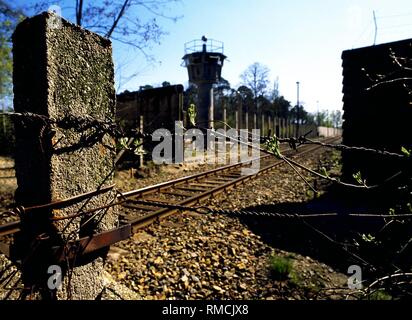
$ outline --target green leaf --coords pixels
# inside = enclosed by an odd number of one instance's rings
[[[140,156],[148,153],[143,149],[137,148],[139,149],[135,149],[133,152],[135,155]]]
[[[362,234],[362,240],[364,240],[366,242],[373,242],[377,239],[375,237],[370,234]]]
[[[139,146],[141,143],[142,142],[141,139],[135,138],[133,142],[133,147],[135,148],[139,147]]]
[[[359,170],[357,173],[353,174],[353,178],[359,183],[357,184],[364,185],[365,185],[365,181],[362,178],[361,173]]]
[[[194,126],[196,125],[196,114],[197,114],[196,110],[196,106],[192,103],[193,104],[190,104],[187,110],[187,111],[189,118],[190,123]]]
[[[409,150],[402,146],[401,148],[401,152],[407,156],[408,157],[412,156],[411,155],[412,150]]]
[[[315,195],[313,191],[311,190],[307,190],[306,192],[306,196],[311,198],[314,197],[315,197]]]
[[[128,139],[127,137],[123,137],[119,139],[119,147],[121,150],[126,149],[128,149],[127,142],[128,144]]]
[[[274,136],[267,141],[266,140],[265,149],[273,153],[277,158],[281,158],[282,156],[281,152],[280,151],[279,141],[276,136],[275,134]]]
[[[323,175],[327,177],[329,177],[329,175],[325,167],[321,167],[320,169]]]

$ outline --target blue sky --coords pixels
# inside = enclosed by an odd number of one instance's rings
[[[186,87],[188,77],[185,68],[181,67],[181,59],[184,54],[184,43],[202,36],[223,41],[227,58],[221,75],[230,82],[233,88],[240,84],[239,75],[252,63],[259,62],[268,66],[271,71],[271,81],[279,77],[279,92],[293,103],[296,103],[296,81],[300,81],[300,98],[308,111],[315,112],[319,103],[319,109],[342,109],[342,84],[341,54],[342,50],[372,45],[374,40],[373,9],[376,13],[378,28],[376,44],[403,39],[412,38],[412,0],[364,0],[360,1],[348,0],[228,0],[183,0],[168,7],[164,14],[183,17],[175,23],[167,19],[157,18],[161,25],[169,34],[149,52],[160,62],[149,66],[144,57],[137,52],[117,43],[113,45],[116,73],[124,79],[138,71],[138,75],[128,82],[117,84],[118,90],[138,90],[141,85],[149,84],[157,86],[166,80],[174,84],[181,83]],[[67,19],[72,18],[72,12],[68,13],[63,9],[62,15]],[[75,0],[65,0],[66,4]],[[149,13],[142,11],[143,17]]]
[[[289,101],[296,102],[296,81],[300,81],[300,99],[305,102],[305,109],[316,112],[318,100],[320,109],[341,109],[342,103],[341,85],[342,81],[341,54],[342,50],[372,45],[374,40],[373,9],[377,17],[378,30],[376,43],[380,43],[408,38],[412,38],[412,2],[408,0],[391,0],[379,1],[365,0],[359,1],[289,0],[211,0],[207,1],[193,0],[185,0],[173,6],[172,14],[181,14],[185,16],[177,22],[165,21],[162,24],[169,33],[160,44],[151,51],[161,63],[151,67],[144,67],[142,60],[132,62],[127,68],[133,70],[132,66],[140,70],[140,75],[121,88],[132,90],[143,84],[159,84],[165,80],[170,82],[187,84],[187,72],[180,64],[184,51],[184,43],[193,39],[197,39],[204,35],[224,42],[225,53],[228,57],[221,74],[235,87],[240,83],[239,74],[255,61],[266,65],[270,68],[272,81],[279,77],[279,90]],[[122,57],[123,52],[115,53],[117,59]]]

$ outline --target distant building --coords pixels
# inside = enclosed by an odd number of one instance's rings
[[[178,85],[172,85],[158,88],[146,89],[132,92],[126,91],[117,96],[117,121],[121,124],[123,128],[130,129],[139,129],[141,115],[143,118],[143,131],[147,133],[151,133],[157,129],[165,128],[173,132],[175,121],[182,120],[183,106],[183,85]]]
[[[343,143],[352,146],[362,146],[387,150],[401,154],[401,146],[412,148],[412,94],[404,85],[408,84],[412,89],[412,82],[394,80],[412,76],[412,71],[399,67],[393,56],[399,58],[398,62],[406,63],[405,58],[412,59],[412,39],[400,41],[345,51],[342,53],[343,79],[343,120]],[[348,179],[359,170],[369,183],[379,183],[399,170],[399,162],[380,156],[368,155],[363,152],[343,152],[343,174]],[[411,60],[409,60],[409,68],[412,67]]]

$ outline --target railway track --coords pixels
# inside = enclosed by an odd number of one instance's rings
[[[260,169],[256,174],[248,175],[242,175],[241,172],[242,167],[250,165],[250,161],[226,166],[205,172],[190,176],[181,178],[145,188],[131,191],[123,194],[127,201],[122,204],[124,211],[121,216],[126,222],[131,224],[134,232],[148,225],[157,220],[168,216],[180,210],[178,209],[160,207],[156,207],[154,203],[160,203],[169,204],[177,206],[191,206],[199,204],[199,202],[224,192],[259,176],[271,170],[284,163],[283,161],[276,158],[272,155],[267,154],[260,157]],[[320,148],[320,146],[303,145],[296,151],[290,150],[282,152],[289,157],[301,156],[314,151]],[[326,140],[329,142],[337,141],[338,137]]]
[[[241,169],[251,164],[251,160],[221,167],[212,170],[146,187],[139,189],[126,192],[117,197],[122,207],[120,218],[122,223],[131,225],[134,232],[152,223],[157,220],[168,216],[180,210],[173,208],[166,208],[160,204],[176,206],[192,206],[197,204],[201,201],[226,191],[261,175],[275,168],[285,162],[276,158],[272,155],[267,154],[259,157],[260,163],[260,168],[257,173],[250,175],[241,175]],[[289,150],[282,152],[289,157],[297,157],[314,151],[322,147],[315,145],[301,145],[297,151]],[[0,237],[13,234],[19,231],[20,222],[18,220],[6,224],[0,225]],[[329,143],[335,141],[340,138],[335,137],[324,140]]]

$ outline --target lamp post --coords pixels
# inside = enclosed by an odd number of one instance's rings
[[[300,136],[299,135],[299,108],[300,110],[299,103],[299,88],[300,82],[298,81],[296,82],[297,86],[297,109],[296,113],[297,111],[296,120],[296,137]]]

